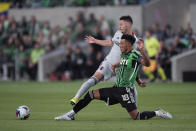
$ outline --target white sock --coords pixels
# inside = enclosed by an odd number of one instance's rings
[[[159,111],[155,111],[156,116],[160,116],[160,112]]]
[[[83,95],[84,95],[85,92],[91,87],[97,84],[98,80],[96,77],[91,77],[91,78],[87,80],[87,81],[83,83],[79,90],[77,92],[75,96],[75,98],[79,98]]]
[[[71,110],[70,111],[65,114],[67,114],[71,116],[74,116],[75,114],[74,110],[73,109]]]

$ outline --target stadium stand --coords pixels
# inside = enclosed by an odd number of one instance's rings
[[[39,79],[41,81],[50,79],[51,80],[63,80],[82,79],[90,76],[97,67],[99,63],[108,52],[110,48],[104,48],[94,45],[89,46],[84,40],[85,35],[92,35],[99,39],[111,39],[112,36],[117,27],[113,20],[103,16],[98,18],[96,14],[92,13],[88,14],[88,17],[83,11],[79,11],[75,16],[69,16],[68,23],[66,26],[51,26],[49,19],[45,21],[40,20],[35,16],[22,16],[20,20],[16,20],[14,16],[0,15],[0,54],[1,58],[0,63],[0,72],[1,80],[18,80],[29,79],[34,80]],[[159,54],[160,63],[166,72],[167,77],[169,80],[173,77],[171,74],[171,57],[191,50],[196,48],[196,36],[194,31],[191,26],[187,26],[187,28],[180,27],[177,31],[168,23],[164,25],[158,22],[157,22],[148,27],[152,30],[153,36],[159,40],[161,47]],[[38,3],[41,1],[32,1],[30,8],[35,8],[36,4],[40,4],[38,8],[49,7],[55,7],[59,5],[55,5],[49,6],[51,1],[49,0],[42,3]],[[85,58],[79,58],[75,50],[80,47]],[[38,72],[38,77],[34,79],[30,70],[37,64],[34,69]],[[33,49],[36,52],[42,52],[39,50],[44,50],[44,55],[34,56],[32,53]],[[81,75],[73,70],[77,68],[75,67],[84,69]],[[16,3],[12,3],[12,8],[18,8],[19,4],[17,0]],[[81,67],[77,60],[79,60],[82,59],[84,67]],[[66,67],[67,61],[72,66],[65,69],[61,67]],[[35,49],[36,44],[40,45],[42,49]],[[23,3],[22,8],[27,8],[27,3]],[[32,63],[32,59],[37,58],[36,63]],[[85,69],[90,69],[93,71],[85,71]],[[141,3],[137,0],[137,4]],[[64,75],[66,71],[66,79]],[[138,34],[137,30],[134,32]],[[99,2],[98,5],[102,5]],[[77,6],[76,4],[71,6]],[[92,6],[91,4],[87,6]]]

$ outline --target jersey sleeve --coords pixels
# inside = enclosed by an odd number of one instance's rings
[[[134,44],[133,45],[133,49],[140,50],[137,48],[137,44],[139,40],[135,34],[134,35],[135,39],[136,39]]]
[[[141,63],[142,57],[140,55],[138,58],[138,63],[142,64]]]
[[[120,42],[122,35],[123,34],[119,31],[117,31],[114,35],[112,39],[112,42],[117,45],[120,46]]]

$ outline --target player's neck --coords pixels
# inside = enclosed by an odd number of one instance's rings
[[[131,47],[127,49],[125,53],[126,54],[127,54],[133,50],[133,48]]]
[[[132,29],[131,31],[130,29],[127,33],[127,34],[132,35],[133,35]]]

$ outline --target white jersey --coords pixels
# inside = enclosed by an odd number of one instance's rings
[[[107,61],[111,64],[113,65],[120,61],[121,56],[120,43],[121,38],[123,34],[122,33],[119,29],[114,35],[112,39],[113,45],[109,53],[106,57],[106,61]],[[138,40],[138,39],[135,35],[133,36],[137,39],[136,40],[133,46],[135,50],[137,48],[137,44],[136,44]]]

